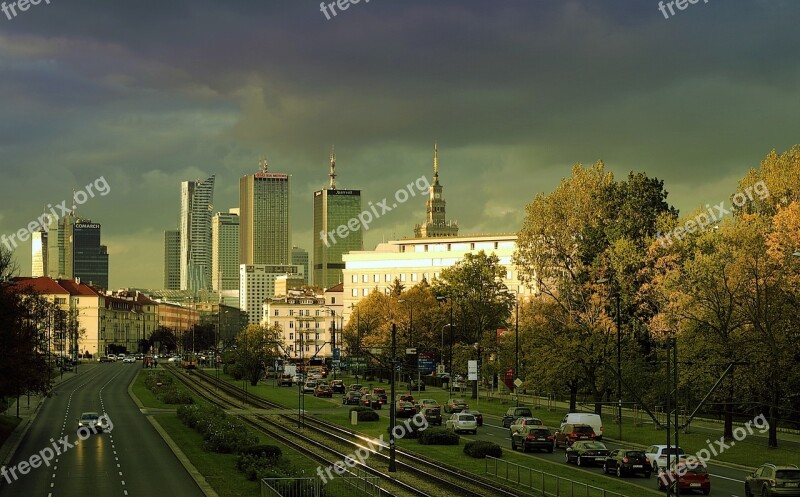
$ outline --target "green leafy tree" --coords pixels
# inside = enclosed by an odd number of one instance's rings
[[[250,325],[238,335],[236,341],[237,347],[234,362],[244,373],[244,377],[248,379],[253,386],[257,385],[268,364],[272,364],[276,358],[283,357],[282,350],[284,346],[282,339],[282,332],[278,324],[269,327],[258,325]]]

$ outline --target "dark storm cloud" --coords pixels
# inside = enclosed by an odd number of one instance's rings
[[[784,0],[711,0],[694,5],[666,21],[653,0],[569,1],[362,1],[327,22],[316,1],[51,1],[8,21],[0,17],[0,149],[2,164],[0,232],[22,227],[46,202],[61,201],[71,189],[104,174],[113,188],[110,196],[83,211],[104,224],[104,237],[112,250],[112,284],[160,285],[160,231],[177,223],[179,181],[217,174],[216,208],[221,211],[237,204],[237,176],[255,170],[258,155],[266,154],[274,170],[293,174],[294,243],[310,249],[310,192],[325,185],[329,144],[336,142],[342,183],[364,190],[365,200],[379,200],[430,169],[433,140],[439,140],[449,215],[459,220],[463,233],[516,230],[523,206],[538,192],[550,191],[573,163],[603,160],[620,177],[633,168],[666,179],[671,200],[684,209],[725,197],[735,186],[735,181],[772,148],[784,149],[797,142],[799,37],[794,25],[800,5]],[[411,202],[366,235],[368,248],[383,237],[407,236],[424,215],[424,204]],[[28,268],[29,253],[18,253],[23,268]]]

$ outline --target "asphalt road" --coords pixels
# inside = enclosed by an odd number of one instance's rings
[[[0,478],[0,497],[60,497],[161,495],[199,497],[203,494],[165,443],[128,395],[127,388],[142,364],[106,363],[79,367],[79,378],[56,387],[52,398],[46,400],[13,458],[5,475]],[[105,412],[112,423],[112,429],[107,433],[92,435],[82,442],[77,429],[77,418],[85,411]],[[55,456],[49,462],[42,461],[51,454]],[[25,467],[25,462],[37,467]]]

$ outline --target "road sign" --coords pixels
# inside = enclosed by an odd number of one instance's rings
[[[514,385],[518,388],[522,386],[523,385],[523,381],[519,378],[518,378],[514,381]]]
[[[406,355],[413,355],[417,353],[417,352],[416,348],[407,348],[406,351]]]
[[[333,353],[333,360],[338,362],[339,359],[340,361],[340,348],[334,348]]]
[[[478,360],[468,360],[468,381],[478,381]]]

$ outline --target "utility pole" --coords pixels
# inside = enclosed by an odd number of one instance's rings
[[[520,296],[516,295],[516,306],[515,329],[515,376],[515,380],[520,377],[519,368],[520,368],[519,364],[519,297]],[[519,407],[519,394],[516,390],[518,389],[515,384],[516,402],[516,406]]]
[[[391,396],[390,423],[390,444],[389,465],[388,472],[396,472],[396,445],[394,431],[396,423],[396,415],[394,401],[396,393],[396,384],[395,386],[396,370],[395,362],[396,354],[396,324],[392,323],[391,350],[390,364],[391,370],[391,388],[390,386]]]

